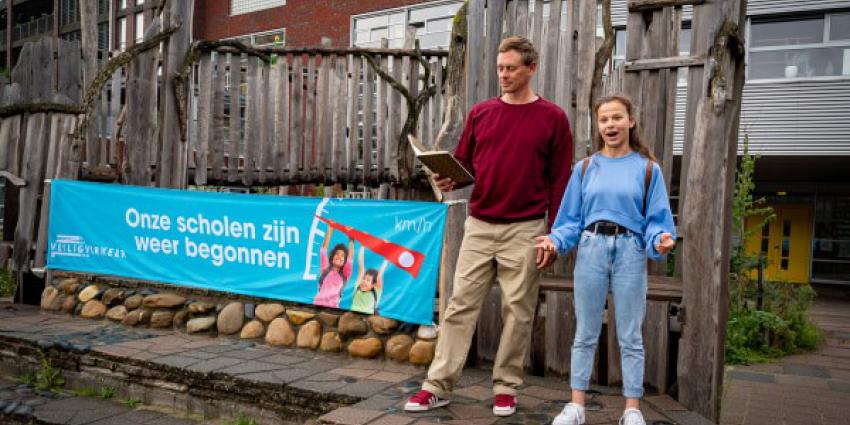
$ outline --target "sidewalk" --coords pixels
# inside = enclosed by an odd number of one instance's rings
[[[508,418],[497,418],[491,413],[492,399],[489,370],[467,368],[449,407],[419,414],[406,414],[402,408],[407,398],[418,390],[426,369],[387,361],[353,359],[345,355],[274,347],[233,339],[186,334],[182,332],[132,328],[53,313],[43,313],[35,307],[0,304],[0,372],[7,377],[5,387],[0,384],[0,398],[20,388],[10,387],[9,379],[37,367],[38,349],[47,352],[55,367],[61,367],[69,388],[109,386],[117,389],[115,400],[138,398],[146,409],[155,406],[171,412],[186,412],[181,418],[166,415],[145,424],[190,424],[200,420],[215,420],[207,423],[230,423],[220,418],[235,418],[241,413],[260,424],[364,424],[393,425],[440,423],[467,424],[547,424],[562,408],[568,396],[566,381],[554,378],[528,377],[519,397],[518,414]],[[650,396],[642,406],[649,423],[700,423],[688,420],[694,416],[667,396]],[[613,389],[596,388],[587,424],[617,424],[624,401]],[[134,422],[120,421],[130,410],[122,404],[91,399],[84,403],[109,403],[114,414],[91,422],[69,420],[37,423],[114,425]],[[47,406],[59,401],[41,401]]]
[[[824,288],[812,308],[811,315],[818,327],[824,332],[825,340],[816,352],[786,357],[775,363],[731,367],[727,368],[720,425],[850,425],[850,296],[850,292],[831,288]]]

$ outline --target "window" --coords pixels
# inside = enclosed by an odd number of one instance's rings
[[[144,13],[137,13],[135,16],[135,40],[137,43],[142,41],[144,37]]]
[[[286,0],[231,0],[231,15],[236,15],[249,13],[271,8],[286,6]]]
[[[783,79],[840,76],[850,76],[850,13],[840,13],[791,18],[782,18],[750,21],[750,51],[748,63],[748,79]]]
[[[118,20],[118,42],[119,40],[118,49],[124,51],[127,45],[126,22],[126,17],[123,17]]]
[[[615,45],[612,57],[614,69],[625,62],[626,50],[627,32],[625,28],[615,29]],[[686,56],[690,54],[691,34],[691,28],[686,27],[681,30],[679,37],[679,55]],[[677,81],[679,85],[687,84],[687,67],[678,68],[678,76]]]
[[[405,29],[408,25],[416,27],[416,36],[419,40],[421,49],[447,49],[449,45],[453,19],[462,2],[454,0],[435,3],[424,6],[415,6],[392,9],[374,14],[354,16],[352,27],[352,44],[359,47],[379,47],[382,38],[388,39],[390,47],[398,48],[403,46]]]
[[[235,40],[247,45],[260,46],[283,46],[285,43],[285,29],[281,28],[276,30],[254,33],[232,38]]]

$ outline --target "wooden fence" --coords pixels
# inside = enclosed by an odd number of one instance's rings
[[[294,49],[236,50],[223,46],[193,50],[186,21],[190,2],[172,2],[154,21],[140,46],[118,55],[90,81],[95,89],[80,97],[78,65],[61,65],[64,74],[49,73],[54,60],[74,61],[75,46],[35,54],[13,71],[13,84],[4,88],[0,128],[0,170],[15,189],[16,205],[13,270],[36,271],[43,264],[47,208],[40,208],[49,193],[43,181],[57,176],[181,188],[189,184],[251,186],[314,183],[405,183],[398,155],[407,155],[399,136],[412,104],[400,94],[432,90],[436,94],[423,106],[415,132],[428,145],[434,142],[451,105],[470,105],[499,93],[495,64],[499,39],[512,34],[527,35],[540,49],[539,70],[533,83],[537,92],[565,108],[573,124],[576,161],[589,154],[592,128],[590,105],[596,94],[605,56],[596,37],[596,2],[575,0],[469,0],[467,16],[465,80],[452,88],[465,94],[465,102],[454,103],[443,85],[447,53],[381,49]],[[742,26],[746,0],[707,2],[700,0],[630,0],[629,37],[625,67],[614,74],[607,87],[620,87],[639,102],[638,122],[664,167],[668,188],[672,177],[672,110],[676,68],[689,67],[689,96],[679,193],[677,266],[675,277],[651,276],[646,332],[647,385],[663,393],[676,375],[681,403],[716,420],[722,373],[725,332],[731,189],[733,179],[743,70]],[[543,284],[530,355],[532,368],[541,373],[567,374],[572,325],[571,264],[569,256]],[[500,294],[495,287],[483,307],[475,349],[480,360],[493,360],[501,329]],[[614,328],[607,327],[595,379],[612,386],[621,380]],[[678,58],[676,37],[682,4],[695,4],[691,56]],[[465,211],[451,208],[444,258],[455,258]],[[88,117],[85,142],[69,139],[71,130]],[[41,105],[34,109],[14,109],[21,99],[37,99]],[[441,306],[451,292],[450,280],[441,280]],[[92,37],[84,35],[83,52],[92,50]],[[444,264],[443,277],[451,275],[455,264]],[[51,80],[51,91],[38,87]],[[453,139],[440,148],[452,150]],[[671,317],[672,306],[681,313]]]

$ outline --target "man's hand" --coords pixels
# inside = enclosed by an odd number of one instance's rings
[[[672,238],[671,233],[662,233],[660,236],[660,240],[658,244],[655,245],[656,250],[662,255],[664,255],[671,251],[675,245],[675,241]]]
[[[455,181],[448,177],[441,178],[439,174],[435,173],[432,176],[438,189],[444,192],[450,192],[454,190],[456,185]]]
[[[539,270],[547,267],[553,263],[557,258],[557,253],[554,245],[549,237],[544,235],[536,237],[534,239],[536,243],[535,247],[537,250],[537,254],[536,263]]]

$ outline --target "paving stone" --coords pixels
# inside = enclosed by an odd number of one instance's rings
[[[405,373],[400,373],[381,371],[369,376],[369,379],[394,383],[402,382],[412,377],[412,375]]]
[[[749,372],[741,370],[732,370],[727,373],[727,378],[734,380],[740,380],[758,382],[775,382],[775,379],[773,375],[758,373]]]
[[[187,367],[188,370],[203,373],[207,373],[215,371],[239,364],[244,362],[242,360],[222,357],[218,357],[212,359],[193,364]]]
[[[392,384],[382,381],[376,381],[368,379],[363,379],[356,382],[348,384],[338,389],[333,393],[363,398],[368,398],[380,393],[389,387]]]
[[[783,373],[785,374],[805,376],[821,378],[831,378],[829,371],[825,367],[808,365],[792,364],[783,364]]]
[[[170,355],[154,359],[156,363],[164,365],[171,366],[177,368],[185,368],[194,364],[202,362],[203,360],[197,358],[180,355]]]
[[[322,421],[344,425],[360,425],[368,423],[372,420],[381,416],[383,412],[371,410],[361,409],[350,407],[343,407],[327,414],[319,418]]]
[[[380,417],[373,421],[369,422],[370,425],[407,425],[415,421],[416,419],[396,414],[389,414]]]
[[[235,375],[277,370],[279,370],[283,367],[280,365],[255,361],[246,362],[242,362],[237,364],[217,371],[219,372]]]
[[[479,400],[485,400],[493,397],[493,393],[491,388],[487,388],[480,386],[472,386],[464,388],[455,389],[454,394]]]
[[[833,380],[828,381],[828,387],[832,390],[841,392],[850,393],[850,382]]]

